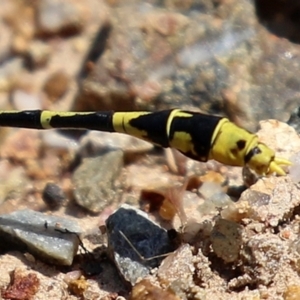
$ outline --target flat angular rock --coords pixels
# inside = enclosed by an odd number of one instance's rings
[[[151,269],[158,266],[164,257],[154,258],[155,256],[165,254],[171,252],[173,248],[168,237],[167,231],[159,226],[149,219],[146,213],[140,210],[134,208],[128,205],[123,205],[117,211],[108,218],[106,222],[108,239],[108,245],[110,253],[114,260],[116,265],[124,279],[134,285],[140,277],[142,278],[149,274]],[[136,253],[135,249],[139,252],[140,256]],[[144,259],[140,257],[141,255]]]
[[[10,214],[0,216],[0,238],[1,242],[0,246],[1,250],[4,248],[12,248],[28,252],[34,255],[35,257],[47,262],[62,265],[71,265],[75,254],[77,253],[79,242],[78,236],[75,235],[81,232],[79,225],[74,221],[59,217],[46,215],[41,213],[29,210],[23,210],[21,211],[17,211]]]

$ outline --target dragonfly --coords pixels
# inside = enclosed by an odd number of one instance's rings
[[[263,176],[274,174],[282,176],[286,174],[282,166],[292,165],[289,160],[275,156],[275,152],[266,145],[258,140],[258,136],[240,127],[223,117],[178,109],[171,109],[154,112],[144,111],[121,112],[107,111],[79,112],[61,112],[45,110],[5,111],[0,111],[0,126],[39,129],[80,129],[124,133],[144,140],[165,148],[171,147],[176,149],[186,156],[197,161],[205,162],[212,159],[224,164],[232,166],[247,166],[256,173]]]

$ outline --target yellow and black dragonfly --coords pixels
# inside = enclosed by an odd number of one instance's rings
[[[267,146],[259,141],[257,135],[237,126],[226,118],[177,109],[154,112],[117,112],[109,111],[87,112],[61,112],[42,110],[14,111],[0,111],[0,126],[19,127],[38,129],[49,129],[53,128],[66,129],[85,129],[128,134],[165,148],[170,147],[175,148],[188,157],[198,161],[206,162],[208,160],[213,159],[224,164],[234,166],[247,166],[260,175],[268,175],[274,173],[278,175],[286,175],[281,166],[290,165],[289,161],[283,158],[275,157],[275,152]]]

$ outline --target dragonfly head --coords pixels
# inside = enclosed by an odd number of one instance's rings
[[[245,159],[246,164],[248,165],[250,169],[254,170],[257,174],[265,176],[265,175],[269,175],[274,173],[283,177],[286,173],[281,166],[286,166],[291,165],[291,162],[283,158],[275,157],[275,152],[263,143],[258,142],[256,146],[255,146],[246,154]]]

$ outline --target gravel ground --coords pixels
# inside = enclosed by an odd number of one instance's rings
[[[91,132],[69,132],[0,128],[0,217],[24,209],[40,212],[45,215],[68,219],[79,227],[82,244],[70,265],[60,265],[27,250],[7,247],[5,239],[0,240],[0,299],[148,299],[286,299],[300,299],[299,258],[299,160],[300,140],[295,130],[284,123],[299,104],[299,68],[300,60],[298,4],[291,1],[264,1],[254,4],[246,0],[212,1],[114,1],[44,0],[34,1],[0,0],[0,109],[98,110],[152,110],[176,107],[226,116],[239,125],[253,131],[261,127],[258,136],[281,156],[295,162],[287,176],[256,179],[245,170],[221,165],[216,162],[200,163],[189,160],[174,151],[165,151],[128,137]],[[114,250],[108,247],[107,235],[100,232],[108,217],[124,203],[147,212],[150,219],[165,230],[175,229],[177,234],[172,240],[176,249],[137,283],[127,283],[114,261]],[[52,225],[45,222],[39,230],[50,230]],[[78,249],[78,239],[74,237],[74,248]],[[130,252],[134,247],[125,244]],[[51,246],[59,246],[55,240]]]

